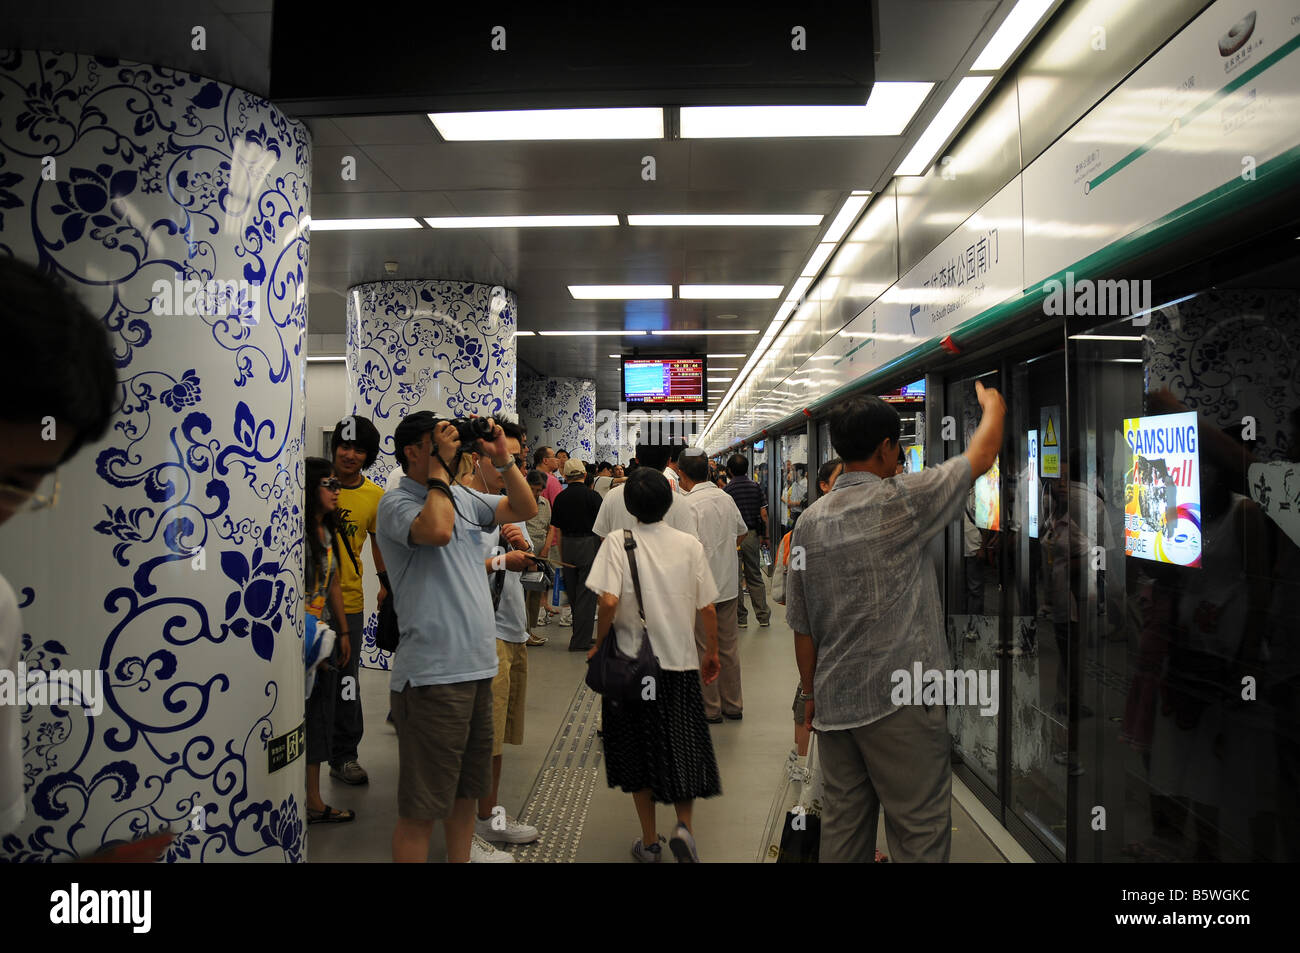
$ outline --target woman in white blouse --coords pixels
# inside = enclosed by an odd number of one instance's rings
[[[632,793],[643,834],[632,846],[633,857],[642,862],[660,862],[663,838],[656,831],[655,803],[673,803],[678,823],[668,845],[679,862],[699,862],[691,820],[694,799],[720,795],[721,787],[702,699],[701,682],[712,683],[719,675],[715,602],[718,594],[700,541],[661,522],[673,499],[667,478],[651,467],[635,469],[626,482],[624,503],[638,522],[632,533],[647,634],[662,671],[638,701],[603,705],[602,730],[608,785]],[[621,652],[635,656],[641,644],[642,624],[622,532],[614,532],[603,541],[587,580],[587,586],[600,594],[595,653],[613,625]],[[703,622],[709,649],[701,661],[694,642],[694,622],[698,611]]]

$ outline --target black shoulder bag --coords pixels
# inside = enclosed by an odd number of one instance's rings
[[[378,575],[384,587],[388,592],[388,596],[379,607],[375,638],[376,647],[384,651],[392,652],[396,650],[400,636],[397,616],[395,610],[395,595],[385,572]]]
[[[653,652],[647,630],[635,554],[636,545],[631,531],[624,529],[624,543],[633,581],[641,627],[641,643],[637,656],[626,656],[617,647],[617,634],[612,626],[588,663],[586,684],[612,704],[638,701],[641,695],[644,677],[658,678],[661,670],[659,661]]]

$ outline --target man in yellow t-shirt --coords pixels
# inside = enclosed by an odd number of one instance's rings
[[[375,463],[379,447],[379,433],[367,417],[352,415],[339,421],[331,437],[331,449],[334,475],[341,482],[337,507],[348,546],[356,562],[345,553],[341,561],[340,578],[347,631],[356,634],[355,648],[339,679],[340,697],[336,700],[334,730],[331,745],[330,776],[349,784],[366,784],[369,776],[358,762],[358,750],[364,728],[359,688],[359,659],[363,642],[364,590],[359,570],[362,550],[369,535],[371,539],[371,555],[380,578],[379,604],[388,596],[383,558],[374,540],[377,508],[384,491],[361,472]]]

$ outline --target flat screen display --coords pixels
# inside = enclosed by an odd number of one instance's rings
[[[706,409],[706,369],[704,357],[623,358],[623,399],[629,409]]]
[[[902,387],[895,391],[879,395],[884,402],[903,402],[923,400],[926,395],[925,380],[922,379]]]
[[[977,527],[996,532],[1001,529],[1000,520],[1000,458],[996,458],[991,469],[974,481],[975,503],[975,516],[974,521]]]
[[[1193,412],[1125,419],[1123,423],[1124,438],[1130,454],[1130,462],[1125,479],[1125,509],[1124,526],[1126,555],[1186,567],[1200,567],[1202,539],[1197,415]]]

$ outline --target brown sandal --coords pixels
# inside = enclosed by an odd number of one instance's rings
[[[308,824],[325,823],[346,823],[355,820],[356,814],[350,809],[340,811],[327,805],[323,811],[317,811],[307,808],[307,816]]]

